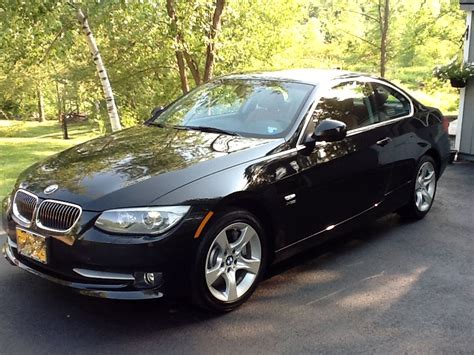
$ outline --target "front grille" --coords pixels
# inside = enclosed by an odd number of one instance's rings
[[[23,190],[18,190],[16,193],[14,198],[13,209],[14,216],[18,218],[22,223],[30,224],[33,217],[34,213],[38,200],[36,196]]]
[[[44,229],[60,232],[66,232],[72,228],[76,224],[80,217],[81,213],[81,209],[79,206],[63,202],[51,200],[45,200],[40,205],[38,209],[36,221],[37,226]]]

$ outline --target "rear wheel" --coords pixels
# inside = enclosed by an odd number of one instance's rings
[[[412,190],[410,200],[408,204],[398,211],[404,217],[415,219],[422,219],[427,215],[431,208],[435,197],[437,185],[437,179],[436,164],[430,156],[423,156],[420,160],[417,167],[414,183],[412,185]]]
[[[247,300],[254,291],[262,275],[266,260],[265,237],[264,231],[258,220],[249,212],[241,210],[236,210],[228,212],[217,218],[215,222],[204,236],[197,256],[193,280],[193,300],[200,306],[215,311],[229,311],[235,309]]]

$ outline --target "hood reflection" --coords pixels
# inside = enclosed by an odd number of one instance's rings
[[[54,183],[60,185],[60,191],[79,195],[84,195],[91,199],[95,199],[118,189],[139,183],[161,174],[182,170],[205,161],[227,156],[232,153],[264,144],[272,140],[223,135],[212,133],[145,126],[137,126],[106,137],[98,138],[60,153],[45,161],[34,166],[23,173],[19,180],[25,182],[29,190],[40,195],[45,187]],[[191,181],[201,176],[193,175],[187,178]]]

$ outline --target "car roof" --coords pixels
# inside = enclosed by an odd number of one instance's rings
[[[261,79],[272,80],[293,81],[315,85],[335,79],[341,79],[361,76],[362,75],[367,76],[364,74],[343,70],[321,69],[288,69],[290,70],[267,71],[233,74],[220,77],[219,79]]]

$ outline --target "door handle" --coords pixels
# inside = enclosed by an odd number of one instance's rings
[[[376,142],[376,144],[383,147],[384,146],[385,146],[391,142],[393,140],[389,137],[387,137],[383,139]]]

